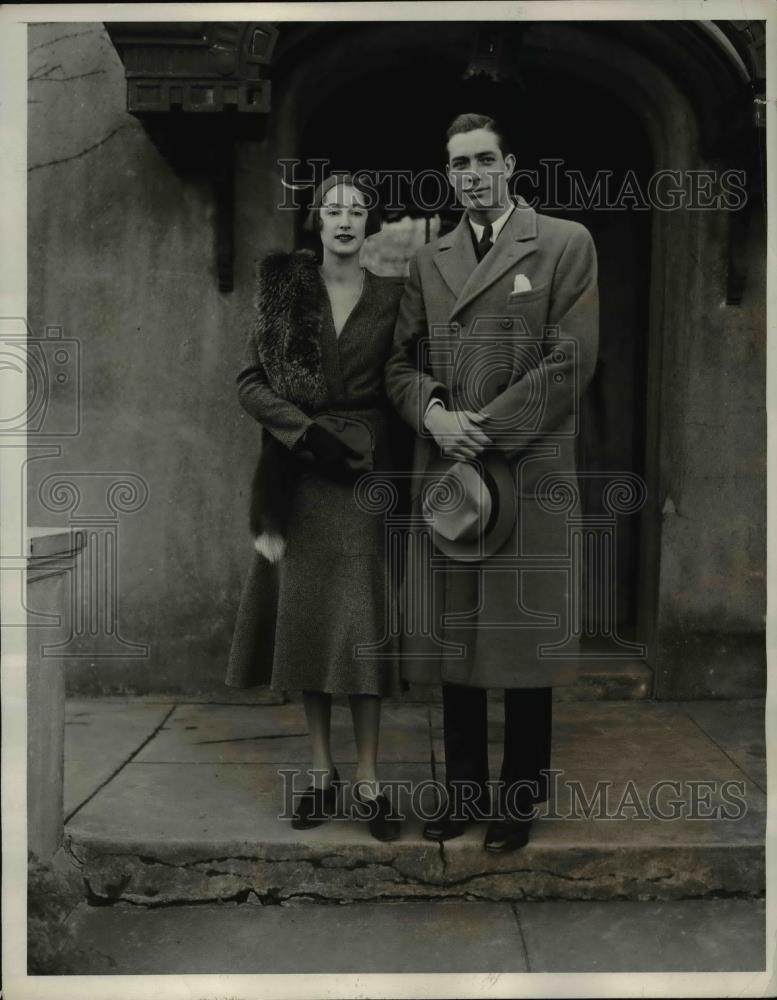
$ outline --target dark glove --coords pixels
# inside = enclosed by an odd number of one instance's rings
[[[356,477],[348,464],[348,458],[354,454],[350,448],[339,438],[314,421],[308,429],[302,439],[302,456],[307,451],[318,471],[329,478],[341,482],[353,481]]]

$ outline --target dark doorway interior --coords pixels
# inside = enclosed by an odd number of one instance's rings
[[[352,63],[347,68],[349,80],[310,117],[300,137],[299,154],[302,160],[327,158],[335,170],[421,171],[444,168],[444,133],[449,120],[459,111],[478,111],[500,117],[510,135],[520,171],[538,170],[537,179],[526,173],[516,187],[529,200],[539,198],[538,210],[582,222],[592,231],[599,257],[601,314],[599,363],[583,404],[580,470],[644,475],[646,379],[651,212],[647,210],[563,207],[567,199],[566,171],[578,170],[589,185],[599,171],[610,171],[610,193],[616,193],[630,170],[643,191],[651,169],[651,154],[646,135],[616,95],[573,76],[548,53],[521,50],[497,82],[482,75],[465,80],[467,45],[455,44],[408,50],[398,47],[390,67],[372,71],[368,40],[360,49],[364,72],[355,77]],[[640,582],[639,515],[618,518],[615,569],[610,586],[616,587],[617,633],[624,638],[643,640],[635,634]],[[614,630],[599,602],[588,602],[585,629],[593,638]],[[585,511],[601,511],[601,483],[582,479]],[[425,214],[422,206],[408,199],[404,208],[409,215]],[[443,227],[455,224],[455,213],[443,213]]]

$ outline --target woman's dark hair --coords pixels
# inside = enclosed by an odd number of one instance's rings
[[[446,141],[450,140],[452,136],[469,132],[480,129],[491,131],[497,137],[498,145],[503,157],[510,153],[503,129],[495,119],[486,115],[471,113],[464,113],[457,116],[450,124],[446,132]]]
[[[352,187],[364,196],[367,210],[367,218],[364,237],[368,237],[380,231],[382,219],[375,191],[366,186],[359,178],[347,173],[336,173],[331,175],[319,184],[314,195],[312,206],[304,225],[304,229],[309,232],[319,232],[321,228],[321,220],[320,211],[325,196],[332,187],[348,185]]]

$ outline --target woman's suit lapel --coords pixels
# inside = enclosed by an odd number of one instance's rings
[[[329,298],[323,278],[319,277],[321,288],[321,311],[320,336],[322,367],[322,372],[329,389],[331,398],[340,399],[345,396],[345,385],[341,363],[339,342],[335,327]],[[341,337],[348,324],[347,320],[344,329],[341,333]]]

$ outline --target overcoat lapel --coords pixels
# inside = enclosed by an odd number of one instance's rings
[[[478,262],[476,257],[466,213],[463,213],[458,225],[454,230],[440,239],[434,261],[450,290],[457,300]]]
[[[453,318],[506,272],[535,250],[537,246],[536,212],[520,199],[493,247],[479,263],[476,259],[467,217],[463,215],[459,224],[447,240],[441,242],[434,260],[440,272],[457,299],[448,319]]]

